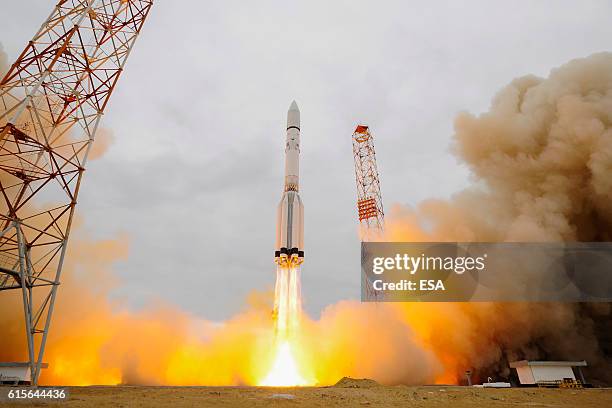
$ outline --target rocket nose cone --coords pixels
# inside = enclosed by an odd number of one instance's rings
[[[292,127],[300,128],[300,112],[297,104],[294,100],[291,104],[289,110],[287,114],[287,129],[291,128]]]

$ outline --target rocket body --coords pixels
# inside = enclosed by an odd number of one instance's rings
[[[285,167],[284,190],[278,207],[275,255],[275,262],[284,267],[291,267],[299,265],[303,262],[304,258],[303,238],[304,234],[303,215],[304,211],[299,192],[300,114],[297,104],[293,101],[287,114],[287,121],[285,155]]]

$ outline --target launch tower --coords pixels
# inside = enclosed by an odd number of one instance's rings
[[[51,13],[0,82],[0,291],[20,290],[23,306],[31,384],[37,384],[58,287],[77,198],[87,160],[98,126],[129,55],[152,5],[153,0],[60,0]],[[17,310],[3,310],[2,313],[21,313]]]
[[[364,125],[358,125],[353,134],[352,139],[357,191],[357,203],[358,217],[360,224],[360,236],[362,242],[375,241],[382,238],[384,226],[384,215],[383,206],[380,188],[380,183],[376,160],[373,139],[368,126]],[[362,295],[365,294],[367,298],[372,299],[377,297],[370,282],[366,281],[362,279]]]
[[[353,150],[357,190],[357,202],[358,218],[361,225],[362,241],[369,241],[381,237],[384,227],[384,215],[379,176],[377,168],[373,139],[368,126],[362,125],[358,125],[355,130],[352,137]]]

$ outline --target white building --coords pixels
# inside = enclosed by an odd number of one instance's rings
[[[0,384],[29,384],[31,381],[31,375],[30,364],[26,362],[22,363],[18,362],[0,362]],[[40,368],[47,368],[48,364],[46,363],[42,363]]]
[[[568,379],[575,381],[578,379],[584,384],[585,383],[581,368],[587,366],[586,361],[531,361],[523,360],[510,363],[510,367],[516,369],[521,385],[535,385],[539,383],[543,383],[561,381]],[[577,379],[574,371],[575,367],[578,377]]]

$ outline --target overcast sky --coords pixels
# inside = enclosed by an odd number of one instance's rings
[[[115,142],[104,158],[89,164],[76,212],[85,218],[85,228],[96,237],[105,238],[124,233],[130,237],[130,259],[115,266],[123,282],[113,295],[127,297],[136,308],[152,297],[176,304],[202,317],[217,320],[227,318],[242,308],[247,294],[254,289],[263,290],[273,285],[275,267],[273,261],[276,209],[282,190],[286,110],[293,99],[299,103],[302,119],[301,162],[301,193],[305,208],[306,261],[303,267],[303,293],[307,311],[315,317],[328,303],[359,296],[359,258],[351,135],[357,122],[369,124],[374,133],[385,208],[395,203],[413,205],[428,197],[447,197],[469,184],[469,175],[450,153],[453,119],[459,111],[483,112],[494,94],[513,78],[530,73],[543,76],[566,60],[612,49],[612,3],[608,1],[341,1],[156,1],[107,110],[103,124],[114,132]],[[3,0],[0,41],[12,62],[50,12],[55,1],[27,0]]]

